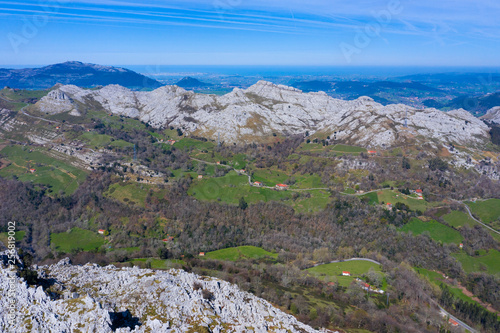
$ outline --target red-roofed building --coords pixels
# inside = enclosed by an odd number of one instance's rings
[[[161,241],[166,242],[168,242],[173,240],[175,238],[172,236],[167,235],[167,237]]]
[[[199,256],[205,256],[205,252],[199,252]]]
[[[279,190],[284,190],[288,189],[288,185],[284,184],[276,184],[275,188]]]
[[[31,168],[29,171],[31,172],[29,173],[35,173],[36,169]]]
[[[459,325],[458,322],[451,318],[450,318],[448,322],[453,326],[455,327]]]
[[[104,234],[105,232],[105,230],[103,229],[99,229],[98,232],[100,234]]]
[[[373,150],[368,150],[367,152],[370,154],[376,154],[377,152]]]
[[[418,194],[422,194],[423,193],[421,189],[417,189],[415,192]]]
[[[258,181],[256,181],[252,184],[254,184],[254,186],[261,187],[263,186],[263,183]]]
[[[345,276],[351,276],[351,273],[348,271],[342,271],[342,275]]]
[[[387,203],[386,205],[387,209],[392,209],[392,204],[391,203]]]

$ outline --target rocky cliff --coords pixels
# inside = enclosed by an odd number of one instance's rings
[[[132,91],[118,85],[110,85],[97,90],[85,90],[69,84],[56,89],[72,98],[72,105],[67,105],[65,110],[69,111],[80,104],[100,108],[110,113],[138,118],[156,127],[160,127],[170,125],[181,128],[190,133],[215,139],[220,132],[220,138],[229,143],[261,141],[274,133],[288,135],[319,132],[339,141],[369,147],[389,147],[407,143],[420,143],[428,142],[432,144],[453,143],[478,146],[489,141],[488,126],[463,109],[444,112],[432,108],[420,110],[400,104],[395,104],[384,106],[367,97],[362,97],[351,101],[335,99],[322,92],[304,93],[297,89],[264,81],[260,81],[245,90],[236,88],[228,94],[221,96],[194,93],[175,86],[164,86],[149,92]],[[55,103],[54,97],[59,96],[55,93],[45,97],[36,104],[39,108],[45,110]],[[404,126],[406,116],[408,127]]]
[[[480,118],[483,119],[487,122],[498,125],[500,125],[500,106],[499,106],[489,109],[485,115]]]
[[[299,322],[292,316],[284,313],[267,302],[248,293],[240,291],[236,286],[221,280],[191,274],[181,270],[157,271],[135,268],[117,268],[113,266],[101,267],[95,264],[87,264],[83,266],[74,266],[66,259],[54,265],[37,267],[37,272],[45,287],[29,287],[21,278],[15,278],[15,296],[17,319],[14,327],[7,324],[7,311],[0,311],[0,331],[7,332],[187,332],[318,332],[310,327]],[[8,291],[9,285],[7,269],[3,265],[0,271],[0,309],[7,309],[9,300]]]

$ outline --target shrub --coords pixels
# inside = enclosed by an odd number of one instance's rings
[[[206,289],[203,289],[202,291],[202,295],[204,299],[211,300],[215,299],[214,298],[214,297],[213,293]]]

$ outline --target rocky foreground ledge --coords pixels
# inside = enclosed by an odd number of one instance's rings
[[[9,325],[6,310],[10,301],[8,270],[3,263],[0,271],[0,332],[7,332],[263,332],[318,332],[312,328],[298,321],[294,317],[274,307],[268,302],[249,293],[241,291],[235,285],[213,278],[200,276],[180,270],[158,271],[148,269],[130,268],[119,268],[112,266],[101,267],[95,264],[87,264],[83,266],[70,265],[69,259],[65,259],[56,264],[48,266],[35,267],[40,279],[44,282],[44,286],[30,287],[20,278],[15,278],[16,325]]]

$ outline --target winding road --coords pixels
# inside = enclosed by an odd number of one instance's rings
[[[376,264],[381,265],[381,263],[377,261],[367,258],[357,258],[358,257],[354,258],[339,260],[335,260],[325,263],[319,263],[312,266],[315,267],[321,265],[334,263],[350,261],[366,261],[371,262]]]
[[[470,217],[475,221],[485,227],[494,232],[498,234],[500,234],[500,232],[495,229],[492,228],[481,221],[477,219],[473,216],[471,211],[467,204],[465,202],[461,201],[453,200],[454,201],[463,204],[467,211]]]
[[[470,331],[472,333],[479,333],[479,332],[462,321],[449,313],[434,300],[431,299],[431,302],[438,307],[442,316],[445,317],[449,318],[457,322],[459,326],[460,326],[466,330]],[[381,263],[375,260],[367,258],[359,258],[355,257],[355,258],[346,259],[342,260],[337,260],[331,261],[327,263],[323,263],[315,264],[313,267],[326,264],[342,262],[351,261],[366,261],[381,265]]]
[[[476,330],[471,327],[448,312],[443,308],[435,301],[431,299],[431,302],[437,306],[440,310],[440,312],[443,317],[447,317],[457,322],[459,325],[460,326],[466,330],[470,331],[472,333],[478,333],[480,332]]]

